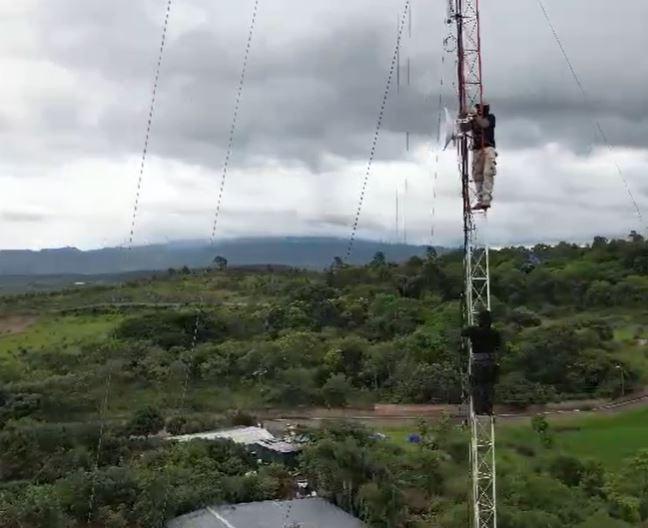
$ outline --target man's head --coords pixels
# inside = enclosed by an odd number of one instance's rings
[[[483,310],[479,312],[478,317],[478,325],[481,327],[490,327],[492,323],[491,313],[487,310]]]
[[[485,116],[489,114],[490,112],[490,104],[484,100],[480,103],[477,103],[475,106],[476,110],[479,115]]]

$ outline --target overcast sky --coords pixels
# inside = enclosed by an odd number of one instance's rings
[[[487,229],[492,244],[589,239],[596,234],[621,236],[641,226],[616,167],[617,163],[644,213],[648,219],[648,61],[644,60],[648,1],[627,0],[622,9],[607,0],[544,0],[591,101],[585,105],[535,0],[499,0],[482,3],[482,36],[485,92],[498,119],[499,172]],[[123,244],[128,237],[149,104],[166,0],[0,0],[0,72],[0,248],[93,247]],[[404,0],[261,0],[217,237],[249,235],[324,235],[349,236],[396,36],[396,21]],[[254,0],[174,0],[135,235],[136,245],[173,239],[209,237],[251,13]],[[401,87],[391,91],[358,232],[359,237],[388,240],[406,237],[414,243],[456,244],[461,234],[460,189],[454,150],[442,154],[436,164],[437,104],[442,76],[444,103],[455,112],[452,82],[454,58],[450,54],[441,68],[446,0],[414,0],[411,37],[406,28],[401,45]],[[593,121],[600,121],[613,147],[611,152],[597,141]],[[400,192],[400,228],[396,232],[395,193]],[[410,149],[405,148],[405,132],[411,132]],[[408,86],[405,66],[409,58],[411,75]]]

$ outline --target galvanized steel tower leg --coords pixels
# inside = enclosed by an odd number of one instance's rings
[[[471,204],[476,197],[474,184],[471,180],[470,159],[470,136],[462,132],[458,136],[459,167],[462,183],[464,230],[464,261],[465,279],[463,317],[464,325],[473,325],[477,314],[484,309],[490,310],[489,252],[484,232],[486,221],[486,212],[472,213]],[[472,390],[469,389],[468,410],[471,433],[470,456],[472,484],[472,528],[497,528],[495,442],[494,422],[492,416],[475,415]],[[479,0],[449,0],[448,22],[456,24],[456,37],[459,110],[459,123],[483,98],[481,47],[479,10]],[[472,349],[467,339],[463,344],[468,356],[468,374],[470,378],[472,367]]]

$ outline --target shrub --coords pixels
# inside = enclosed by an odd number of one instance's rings
[[[128,434],[136,436],[148,436],[158,433],[164,427],[165,423],[160,411],[153,407],[149,406],[136,412],[126,426],[126,430]]]

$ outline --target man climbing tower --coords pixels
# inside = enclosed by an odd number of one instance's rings
[[[482,104],[477,104],[474,111],[468,115],[469,119],[469,128],[472,132],[472,149],[473,153],[472,164],[472,176],[475,186],[477,197],[477,203],[473,206],[473,210],[485,210],[490,208],[497,165],[497,156],[495,138],[496,119],[494,114],[490,113],[490,105],[484,101]]]
[[[479,415],[492,415],[493,409],[495,383],[497,382],[498,372],[497,354],[501,347],[501,337],[499,332],[491,327],[492,323],[490,311],[484,310],[478,314],[478,325],[469,327],[462,331],[462,335],[470,339],[472,346],[472,354],[471,377],[470,382],[475,413]]]

